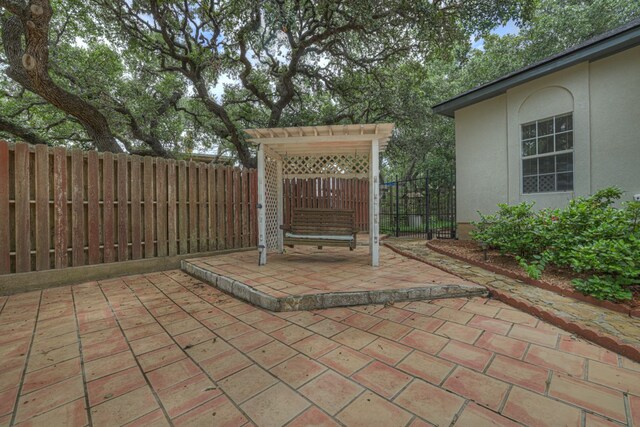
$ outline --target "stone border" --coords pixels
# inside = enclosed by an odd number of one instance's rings
[[[635,308],[623,303],[615,303],[599,300],[595,298],[581,293],[575,290],[566,289],[548,282],[531,278],[524,274],[519,274],[501,267],[471,259],[459,254],[451,253],[447,250],[431,244],[427,241],[426,246],[430,249],[438,253],[454,258],[458,260],[516,280],[520,280],[530,285],[554,292],[571,298],[597,306],[625,314],[635,318],[640,318],[640,308]]]
[[[393,303],[393,302],[450,298],[481,296],[485,296],[489,293],[485,287],[462,285],[446,284],[404,289],[394,289],[375,291],[343,292],[332,292],[308,295],[282,297],[278,298],[267,294],[241,282],[197,266],[186,260],[182,260],[181,265],[182,270],[194,277],[226,292],[262,308],[275,312],[290,311],[312,310],[346,306]]]
[[[156,257],[134,260],[95,264],[81,266],[20,273],[15,273],[0,275],[0,295],[9,295],[22,292],[26,292],[82,283],[119,277],[181,268],[181,261],[188,258],[196,258],[223,255],[238,252],[256,250],[256,247],[248,247],[179,255],[162,257]]]
[[[488,285],[490,296],[510,306],[539,318],[555,326],[584,338],[607,349],[640,363],[640,348],[626,343],[612,335],[604,333],[576,322],[571,322],[549,311],[540,308],[521,298],[515,298],[506,292],[492,287]],[[465,278],[441,265],[437,265],[389,244],[384,245],[399,254],[435,267],[464,279]],[[461,257],[455,257],[442,251],[437,251],[433,251],[467,263],[467,261]],[[470,263],[484,269],[484,266]],[[493,273],[502,274],[498,270]],[[432,249],[431,245],[426,246]]]

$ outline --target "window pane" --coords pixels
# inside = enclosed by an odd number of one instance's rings
[[[553,136],[546,136],[548,137],[543,137],[538,139],[538,154],[540,154],[549,153],[554,151],[554,145]]]
[[[523,176],[532,175],[537,175],[538,171],[537,166],[537,159],[527,159],[523,160]]]
[[[565,131],[572,130],[572,115],[570,114],[568,115],[556,117],[556,124],[555,131],[557,132],[561,132]]]
[[[561,151],[571,149],[573,148],[573,132],[569,132],[556,135],[556,151]]]
[[[535,138],[536,136],[536,123],[532,123],[534,124],[522,125],[522,140],[526,139]]]
[[[557,190],[560,191],[572,191],[573,189],[573,174],[574,173],[571,172],[567,173],[559,173],[557,176]]]
[[[523,193],[534,193],[538,191],[537,188],[537,179],[539,179],[535,176],[531,176],[533,177],[524,177],[523,180]]]
[[[538,137],[545,135],[548,135],[553,133],[554,129],[553,118],[550,119],[538,122]]]
[[[555,156],[556,158],[556,172],[565,172],[573,170],[573,153],[566,153],[568,154],[563,154]]]
[[[546,156],[548,157],[543,157],[539,158],[539,172],[540,174],[549,173],[554,173],[555,171],[555,156]]]
[[[539,178],[539,192],[550,192],[555,191],[555,174],[550,174],[548,175],[540,175]]]
[[[523,141],[522,143],[523,147],[522,148],[523,156],[528,156],[537,154],[536,153],[536,141],[537,140],[533,139],[531,140]]]

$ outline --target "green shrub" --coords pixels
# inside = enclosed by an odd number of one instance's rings
[[[546,266],[551,264],[569,268],[576,272],[591,275],[587,280],[575,279],[573,283],[577,290],[600,299],[613,300],[629,300],[632,296],[628,286],[640,283],[640,202],[626,202],[619,208],[612,206],[623,194],[618,188],[606,188],[589,197],[573,199],[562,209],[532,211],[533,203],[523,203],[514,206],[500,205],[497,213],[493,215],[481,215],[481,221],[475,223],[476,229],[471,236],[484,246],[497,249],[502,253],[514,255],[527,274],[536,279],[540,278]]]

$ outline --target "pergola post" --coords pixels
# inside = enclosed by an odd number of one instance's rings
[[[276,163],[277,163],[277,170],[276,179],[278,184],[277,187],[277,217],[278,225],[283,225],[284,221],[283,214],[284,216],[283,199],[283,163],[282,159],[278,159]],[[283,254],[284,250],[283,242],[284,238],[284,232],[282,229],[278,229],[277,241],[278,251]]]
[[[266,203],[265,180],[265,153],[263,144],[259,144],[258,147],[257,159],[258,173],[258,204],[257,208],[258,218],[258,237],[259,259],[259,265],[265,265],[267,260],[266,235]]]
[[[370,165],[370,198],[369,209],[370,213],[369,220],[369,228],[371,265],[375,267],[379,266],[379,139],[373,139],[371,144]]]

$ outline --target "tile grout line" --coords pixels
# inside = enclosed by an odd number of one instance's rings
[[[39,294],[38,302],[36,312],[36,316],[28,350],[26,356],[21,377],[16,396],[13,406],[13,411],[12,415],[10,419],[9,425],[14,425],[17,416],[18,410],[18,403],[19,403],[25,378],[27,374],[27,368],[30,360],[31,352],[33,348],[33,344],[35,339],[36,333],[42,301],[44,291],[40,291],[36,291],[40,293]]]

